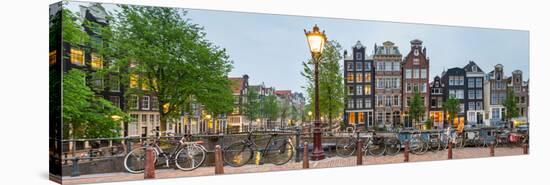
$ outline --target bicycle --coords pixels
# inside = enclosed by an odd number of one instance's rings
[[[365,155],[369,154],[375,156],[380,156],[384,154],[386,150],[386,144],[383,137],[377,137],[373,131],[372,135],[365,138],[363,144],[363,152]],[[338,140],[336,144],[336,154],[341,157],[348,157],[355,153],[357,149],[357,144],[361,138],[356,134],[353,134],[348,137]]]
[[[242,166],[246,164],[253,158],[255,153],[258,151],[260,152],[260,164],[262,164],[266,161],[263,160],[269,159],[270,162],[276,165],[282,165],[287,163],[291,160],[294,153],[294,147],[290,137],[282,138],[277,139],[278,133],[272,133],[269,139],[264,148],[259,148],[258,146],[252,138],[254,131],[248,133],[246,138],[238,142],[231,144],[223,149],[223,161],[230,166],[234,167],[238,167]]]
[[[125,156],[124,161],[124,166],[127,171],[134,174],[143,173],[144,167],[146,149],[149,147],[153,147],[154,158],[154,162],[156,166],[159,158],[164,158],[166,166],[169,167],[172,160],[178,169],[185,171],[190,171],[195,169],[199,167],[204,163],[206,156],[206,150],[203,146],[199,144],[201,142],[190,142],[186,141],[192,136],[190,135],[185,135],[176,143],[178,143],[175,149],[171,152],[166,152],[159,146],[160,136],[159,131],[153,130],[152,132],[156,135],[151,142],[147,142],[141,147],[136,148],[132,150]]]

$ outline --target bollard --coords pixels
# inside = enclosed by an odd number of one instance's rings
[[[528,154],[528,144],[522,144],[523,152],[523,154]]]
[[[215,174],[224,174],[223,162],[222,157],[222,150],[220,145],[216,145],[215,148]]]
[[[147,147],[146,150],[145,154],[144,175],[144,179],[154,179],[155,177],[155,162],[154,149],[151,147]]]
[[[304,142],[303,153],[303,169],[305,169],[309,168],[309,164],[308,149],[308,143],[306,142]]]
[[[364,141],[360,140],[355,144],[357,145],[356,148],[357,161],[357,165],[362,165],[363,163],[363,142]]]
[[[495,145],[496,144],[492,143],[490,145],[490,157],[496,156],[495,155],[495,150],[494,152],[495,146]]]
[[[409,144],[410,144],[408,140],[406,141],[405,141],[404,156],[404,162],[409,162],[409,156],[410,148]]]
[[[448,159],[452,159],[453,157],[453,150],[452,152],[453,147],[453,143],[450,139],[448,142]]]
[[[295,154],[296,152],[295,158],[295,162],[300,162],[300,150],[299,146],[301,134],[301,132],[299,128],[296,129],[295,139],[295,143],[296,149]]]
[[[78,163],[79,159],[78,157],[74,157],[72,160],[72,171],[71,175],[72,177],[79,176],[80,176],[79,168]]]

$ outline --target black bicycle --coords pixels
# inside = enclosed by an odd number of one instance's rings
[[[290,137],[279,137],[277,133],[271,133],[268,141],[262,149],[256,144],[252,138],[254,132],[249,132],[244,140],[231,144],[223,149],[223,161],[230,166],[234,167],[238,167],[242,166],[246,164],[253,158],[256,151],[260,152],[260,164],[263,164],[266,160],[276,165],[281,165],[285,164],[291,160],[294,153],[294,147],[292,144]]]

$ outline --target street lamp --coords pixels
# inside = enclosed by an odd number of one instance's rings
[[[314,111],[315,115],[314,126],[314,149],[312,155],[312,160],[320,160],[324,159],[324,152],[321,143],[321,126],[319,104],[319,76],[318,78],[319,71],[318,67],[320,62],[320,58],[324,48],[327,38],[324,32],[319,31],[319,26],[315,25],[312,31],[306,31],[304,28],[304,33],[305,33],[310,51],[312,56],[314,67],[315,91],[314,103],[315,103]]]

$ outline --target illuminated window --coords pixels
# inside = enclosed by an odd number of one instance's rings
[[[73,48],[71,48],[70,51],[70,62],[74,64],[80,65],[84,65],[84,51],[79,49]]]
[[[135,74],[131,74],[130,77],[130,88],[137,88],[138,84],[138,76]]]
[[[353,73],[348,73],[347,76],[347,81],[349,82],[353,82],[354,81],[354,77]]]
[[[363,82],[363,73],[356,73],[356,76],[357,82]]]
[[[370,85],[366,85],[365,87],[364,85],[364,94],[366,95],[370,95],[371,93],[371,86]]]
[[[363,112],[359,112],[358,115],[358,120],[359,118],[358,122],[360,123],[364,123],[364,113]]]
[[[350,112],[349,114],[348,123],[351,124],[355,124],[355,112]]]
[[[92,69],[101,69],[103,66],[103,61],[101,57],[94,53],[92,53],[91,56],[91,65]]]
[[[365,73],[364,77],[365,75],[365,82],[371,82],[371,73]]]
[[[55,49],[54,51],[50,51],[49,54],[49,64],[52,65],[56,63],[57,53]]]

